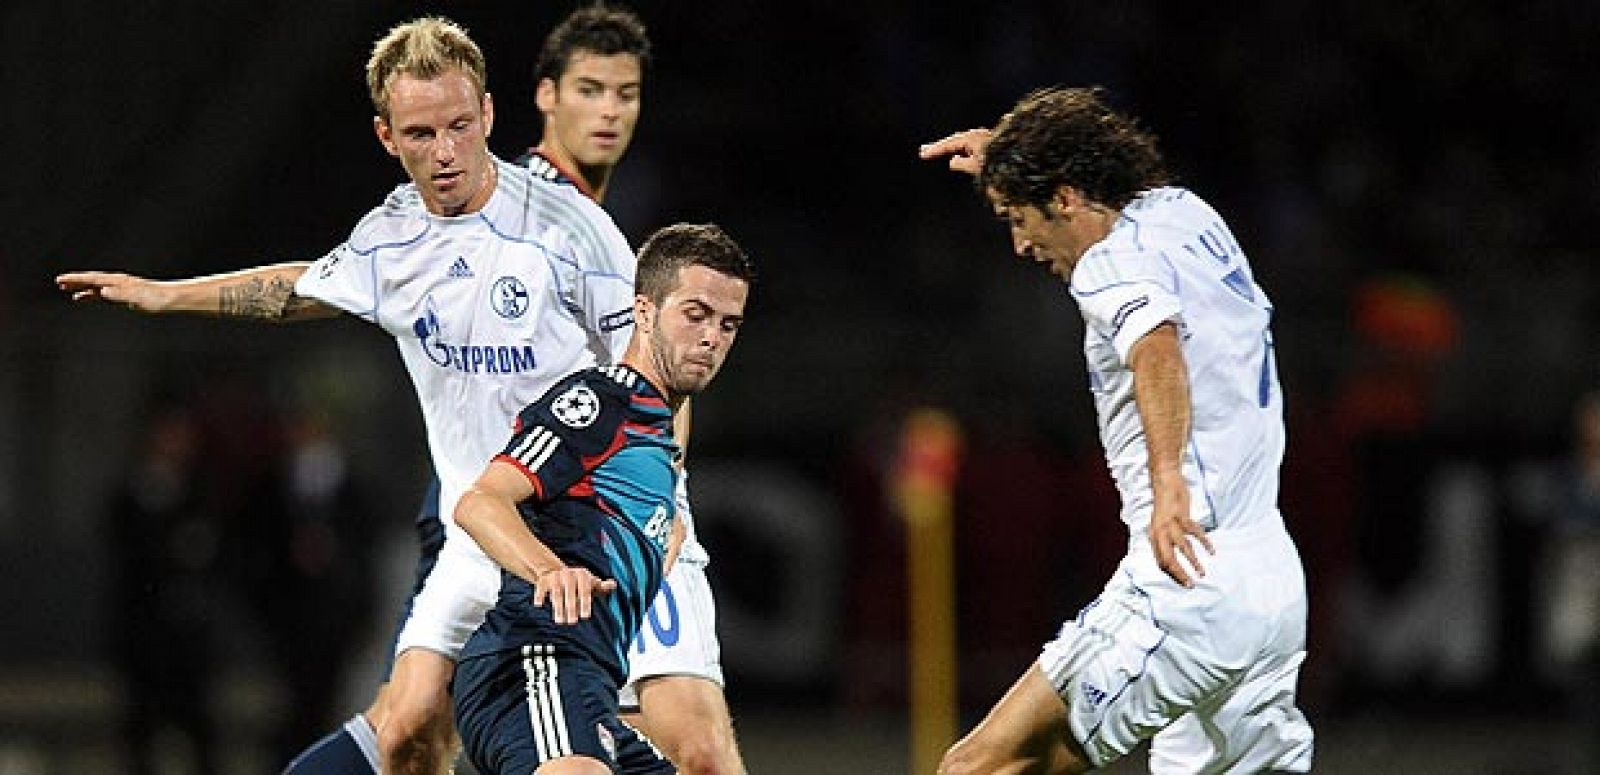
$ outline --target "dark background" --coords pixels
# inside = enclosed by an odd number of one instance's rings
[[[1405,719],[1532,718],[1566,730],[1578,672],[1551,654],[1549,573],[1567,537],[1549,504],[1577,398],[1598,385],[1594,214],[1600,202],[1600,89],[1582,60],[1600,41],[1600,5],[1574,0],[1534,2],[1271,2],[1220,7],[1149,2],[1005,4],[637,2],[657,47],[636,139],[606,202],[632,241],[673,220],[718,221],[745,245],[763,273],[738,350],[712,392],[696,401],[696,497],[723,614],[730,697],[743,715],[796,706],[827,718],[883,715],[897,731],[904,695],[903,532],[884,495],[900,421],[912,406],[943,406],[964,424],[967,456],[956,501],[962,718],[973,722],[1064,618],[1093,596],[1124,547],[1082,377],[1081,322],[1057,279],[1009,257],[1007,238],[967,182],[915,157],[918,143],[993,120],[1031,87],[1097,83],[1158,136],[1180,178],[1225,214],[1271,296],[1291,434],[1282,505],[1307,561],[1314,607],[1303,703],[1327,729],[1382,711]],[[404,175],[374,140],[362,69],[372,41],[391,25],[426,11],[461,21],[486,52],[498,116],[490,147],[508,159],[538,140],[531,71],[543,36],[571,3],[10,2],[0,10],[0,137],[6,139],[0,207],[0,557],[3,561],[0,750],[34,750],[122,707],[105,607],[118,547],[105,541],[105,505],[126,473],[154,401],[170,395],[202,408],[216,487],[246,481],[285,447],[284,418],[309,405],[330,417],[377,519],[348,551],[379,562],[379,610],[362,628],[369,673],[406,574],[410,522],[427,467],[412,392],[384,334],[351,319],[280,327],[132,316],[118,309],[72,308],[51,285],[56,272],[97,267],[175,278],[322,255]],[[269,651],[271,625],[225,597],[216,614],[235,693],[213,703],[262,727],[287,714]],[[246,563],[257,535],[226,521],[222,566]],[[338,713],[351,712],[372,684],[357,668]]]

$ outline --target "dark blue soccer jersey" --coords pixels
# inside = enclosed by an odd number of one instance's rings
[[[555,624],[549,605],[533,606],[534,585],[504,570],[499,600],[467,644],[462,659],[541,643],[586,654],[622,684],[627,674],[627,650],[661,584],[663,558],[674,514],[677,446],[672,437],[672,414],[663,396],[638,372],[624,365],[582,370],[555,384],[542,398],[519,413],[513,438],[497,459],[521,468],[535,490],[518,508],[532,532],[568,565],[585,567],[598,577],[615,579],[619,588],[595,598],[592,618],[571,625]]]

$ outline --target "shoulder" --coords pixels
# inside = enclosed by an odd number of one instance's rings
[[[531,149],[522,156],[518,158],[517,163],[527,168],[533,177],[554,184],[577,188],[576,183],[557,166],[535,149]]]
[[[1163,187],[1146,192],[1129,204],[1123,211],[1123,221],[1133,227],[1118,234],[1125,243],[1134,245],[1179,243],[1187,241],[1195,234],[1209,228],[1223,219],[1211,205],[1191,190],[1179,187]]]
[[[1087,251],[1073,273],[1070,285],[1075,295],[1091,294],[1118,284],[1148,282],[1167,282],[1174,270],[1166,254],[1187,242],[1200,226],[1216,215],[1209,205],[1187,189],[1176,187],[1163,187],[1146,192],[1125,207],[1111,232]]]
[[[500,192],[513,209],[535,216],[532,221],[589,229],[601,227],[617,229],[607,212],[564,177],[550,178],[529,167],[497,160]]]
[[[349,246],[355,251],[365,253],[381,248],[400,246],[414,241],[427,231],[429,223],[419,195],[414,185],[405,183],[391,191],[382,204],[367,213],[352,231]]]
[[[1097,244],[1088,250],[1073,271],[1069,285],[1072,294],[1080,300],[1116,288],[1156,282],[1164,284],[1171,273],[1171,268],[1160,248],[1151,244],[1109,239]]]
[[[538,405],[558,423],[578,432],[594,426],[603,415],[616,414],[615,409],[626,407],[630,401],[629,389],[604,368],[588,368],[568,375],[551,386]]]

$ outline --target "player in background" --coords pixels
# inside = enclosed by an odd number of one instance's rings
[[[657,231],[640,250],[632,337],[621,364],[582,371],[563,381],[522,412],[511,440],[457,505],[456,520],[504,570],[499,602],[466,646],[453,686],[458,725],[471,763],[482,773],[672,773],[674,767],[618,715],[617,693],[628,674],[628,653],[681,539],[683,522],[676,518],[679,447],[672,437],[672,417],[688,397],[708,386],[735,342],[754,272],[744,252],[718,227],[679,224]]]
[[[597,202],[604,202],[612,173],[630,145],[642,109],[643,74],[650,62],[651,46],[646,29],[639,17],[630,11],[598,5],[576,9],[546,36],[535,69],[535,102],[544,120],[540,142],[517,160],[545,179],[574,185]]]
[[[72,272],[56,279],[75,301],[102,300],[147,313],[185,312],[275,321],[327,317],[345,311],[377,325],[393,335],[422,407],[432,462],[441,484],[440,504],[447,515],[502,441],[514,415],[561,377],[580,367],[613,362],[624,349],[632,320],[634,257],[606,212],[575,189],[551,184],[493,156],[486,145],[495,117],[481,52],[461,28],[442,18],[424,18],[398,25],[376,43],[366,68],[378,142],[400,161],[410,179],[358,223],[347,241],[313,263],[284,263],[188,280],[156,281],[114,272]],[[498,592],[499,572],[472,539],[452,524],[401,629],[392,671],[370,707],[289,765],[290,773],[442,773],[455,751],[448,690],[455,659]]]
[[[684,545],[651,614],[654,625],[642,629],[631,661],[632,675],[622,691],[621,704],[628,722],[644,730],[686,774],[695,775],[736,775],[745,772],[724,692],[719,643],[715,628],[715,604],[705,571],[710,558],[699,542],[685,491],[680,491],[681,514],[686,530]],[[576,10],[546,36],[536,68],[536,102],[545,122],[540,142],[519,160],[545,179],[572,185],[603,203],[613,171],[629,147],[641,111],[644,72],[650,62],[650,43],[643,22],[630,11],[598,5]],[[676,414],[677,439],[687,449],[692,408],[687,404]]]
[[[923,159],[948,157],[951,170],[973,174],[996,216],[1008,223],[1015,252],[1065,280],[1085,322],[1085,353],[1103,446],[1122,501],[1121,517],[1130,531],[1130,549],[1100,597],[1063,625],[1041,655],[974,730],[945,753],[941,775],[1008,772],[1081,772],[1108,764],[1150,737],[1153,773],[1306,772],[1311,766],[1313,732],[1295,702],[1297,675],[1305,653],[1306,595],[1302,565],[1277,506],[1278,476],[1284,448],[1282,405],[1269,326],[1272,307],[1222,217],[1190,190],[1171,185],[1154,138],[1103,104],[1099,90],[1052,88],[1026,95],[993,129],[968,130],[921,147]]]

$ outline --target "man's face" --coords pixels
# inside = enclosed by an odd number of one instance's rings
[[[1088,234],[1086,218],[1073,219],[1035,205],[1007,204],[992,188],[986,192],[996,216],[1008,224],[1015,254],[1019,257],[1045,264],[1051,273],[1065,279],[1070,279],[1073,268],[1084,252],[1100,236]],[[1058,203],[1052,200],[1046,207],[1055,207]]]
[[[480,99],[472,80],[459,70],[453,70],[429,81],[406,74],[395,75],[390,84],[389,117],[374,119],[378,137],[390,154],[398,158],[417,187],[428,210],[437,215],[457,215],[478,210],[487,202],[494,187],[492,163],[486,144],[493,122],[492,99],[486,94]]]
[[[638,57],[631,54],[600,55],[584,51],[574,53],[559,82],[546,78],[538,84],[537,103],[546,120],[545,140],[577,165],[587,167],[610,167],[618,163],[630,144],[641,109],[642,70]]]
[[[692,395],[704,389],[717,373],[733,344],[742,321],[749,288],[748,283],[703,266],[691,265],[679,270],[679,286],[666,296],[659,308],[652,311],[649,335],[653,354],[669,392],[682,396]]]

